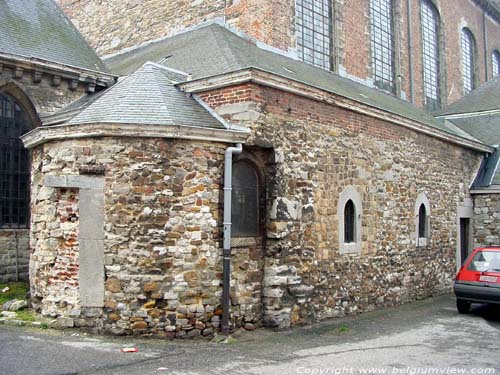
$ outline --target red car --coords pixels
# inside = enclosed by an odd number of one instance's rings
[[[477,248],[469,255],[464,264],[456,276],[454,284],[454,292],[456,296],[457,309],[459,313],[464,314],[468,313],[470,309],[471,303],[487,303],[500,304],[500,247],[490,247],[488,248]]]

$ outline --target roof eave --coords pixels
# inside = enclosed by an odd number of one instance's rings
[[[110,73],[93,70],[64,64],[27,56],[11,54],[0,52],[0,64],[24,68],[28,70],[40,71],[40,72],[54,75],[58,75],[64,78],[71,79],[77,79],[82,82],[91,82],[101,86],[107,87],[111,84],[115,82],[118,76]]]
[[[359,113],[405,127],[430,136],[477,151],[490,153],[494,151],[494,148],[481,142],[471,140],[445,132],[414,120],[404,117],[381,108],[375,107],[348,97],[343,97],[340,95],[306,83],[288,78],[274,73],[252,67],[238,70],[214,76],[196,79],[178,84],[179,88],[190,93],[198,93],[243,83],[251,82],[277,89],[331,104]]]
[[[250,133],[248,130],[235,130],[200,127],[177,125],[159,125],[137,124],[109,123],[87,123],[89,124],[43,126],[35,129],[20,137],[26,148],[30,149],[47,142],[75,139],[105,137],[160,138],[180,139],[206,141],[229,143],[245,143]]]

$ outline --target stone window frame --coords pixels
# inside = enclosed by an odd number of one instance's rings
[[[333,56],[334,47],[334,9],[335,3],[331,0],[320,0],[322,13],[316,10],[312,0],[294,0],[294,7],[296,45],[297,55],[299,60],[326,70],[331,71],[335,69]],[[322,55],[322,63],[316,63],[314,56],[312,61],[307,61],[304,48],[309,49],[304,45],[305,29],[308,29],[312,34],[312,39],[313,47],[311,50],[313,54],[317,53]],[[314,15],[318,15],[323,19],[329,20],[325,28],[324,21],[322,24],[322,30],[318,30],[318,25],[314,23]],[[304,17],[304,9],[313,13],[313,19],[310,27],[307,27]],[[315,49],[315,42],[319,42],[324,45],[319,49]],[[328,10],[328,17],[323,13]],[[312,5],[312,10],[307,7]],[[323,39],[322,41],[318,39]]]
[[[428,110],[433,111],[441,109],[446,100],[446,91],[445,87],[446,83],[445,72],[446,71],[444,53],[445,48],[444,43],[445,38],[444,31],[445,30],[439,7],[434,0],[420,0],[420,21],[422,36],[422,78],[423,86],[424,104]],[[436,17],[435,24],[435,38],[436,36],[435,47],[437,50],[436,62],[437,70],[437,79],[435,83],[437,86],[437,99],[432,99],[437,102],[428,102],[426,94],[426,81],[425,70],[426,62],[424,48],[425,35],[424,4],[426,4],[433,12]]]
[[[474,90],[477,86],[477,57],[477,46],[475,37],[471,29],[466,26],[461,29],[460,34],[461,63],[463,94],[465,95]]]
[[[428,198],[425,193],[420,193],[415,203],[415,239],[417,247],[424,247],[429,245],[430,243],[431,224],[430,220],[431,216],[431,209]],[[425,222],[424,237],[420,237],[420,222],[421,220],[420,215],[420,211],[422,204],[425,209],[425,215],[426,213]]]
[[[363,212],[361,195],[358,192],[354,186],[347,186],[340,194],[337,207],[338,227],[339,249],[340,254],[361,254],[362,246],[362,216]],[[346,205],[350,200],[354,205],[355,213],[354,234],[355,242],[345,243],[345,218],[344,214]]]

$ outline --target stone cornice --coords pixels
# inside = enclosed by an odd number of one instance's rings
[[[454,135],[419,122],[357,101],[302,82],[290,79],[276,74],[253,68],[249,68],[229,73],[185,82],[178,84],[179,88],[190,93],[198,93],[244,83],[250,82],[288,92],[305,97],[330,104],[391,123],[455,144],[478,151],[491,153],[495,149],[480,142],[471,140]]]
[[[95,124],[63,125],[44,127],[39,127],[29,132],[21,137],[25,147],[29,149],[50,141],[76,139],[104,137],[111,137],[122,138],[126,137],[141,138],[167,138],[206,141],[228,143],[245,143],[250,131],[196,127],[161,125],[125,124],[97,123]]]
[[[90,87],[94,86],[107,87],[116,82],[117,76],[112,74],[89,70],[48,61],[35,58],[9,54],[4,53],[0,53],[0,72],[5,67],[9,67],[19,72],[28,71],[33,73],[33,78],[36,84],[37,78],[35,77],[45,74],[52,76],[54,81],[65,79],[75,84],[80,83],[86,84]]]

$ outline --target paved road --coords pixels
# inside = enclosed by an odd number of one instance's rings
[[[336,375],[369,373],[374,374],[434,375],[487,374],[500,374],[500,308],[481,305],[475,306],[471,314],[464,316],[456,314],[453,296],[444,296],[392,309],[365,314],[353,318],[330,321],[282,332],[263,330],[235,334],[236,342],[232,344],[216,344],[203,341],[162,341],[149,339],[97,337],[74,331],[45,331],[23,328],[0,326],[0,374],[48,374],[52,375],[73,374],[124,374],[128,375],[143,374],[191,375],[214,374],[297,374]],[[134,345],[139,348],[139,353],[122,353],[119,348]]]

